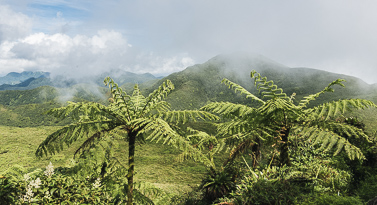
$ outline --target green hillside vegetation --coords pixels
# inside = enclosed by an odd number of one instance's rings
[[[306,68],[289,68],[262,57],[257,58],[247,55],[238,54],[224,55],[217,56],[202,64],[192,66],[180,72],[174,73],[160,80],[148,90],[155,89],[158,84],[167,79],[171,80],[174,84],[176,88],[166,99],[175,109],[185,109],[183,108],[197,109],[209,102],[216,102],[226,101],[242,103],[251,103],[232,92],[224,86],[218,86],[224,77],[244,87],[251,92],[257,92],[250,80],[250,70],[256,70],[261,74],[274,82],[289,95],[296,93],[296,102],[300,101],[302,97],[310,93],[315,93],[320,91],[335,79],[345,79],[345,88],[339,88],[336,92],[321,96],[309,106],[314,106],[320,104],[325,101],[349,98],[360,98],[372,100],[377,103],[377,91],[376,87],[368,84],[354,77]]]
[[[184,138],[185,149],[171,138],[165,138],[170,146],[162,144],[163,138],[157,143],[142,140],[137,143],[135,155],[135,185],[134,199],[137,204],[364,204],[377,195],[375,182],[377,178],[377,110],[372,103],[377,103],[377,87],[353,77],[307,68],[290,68],[263,57],[238,53],[230,55],[220,55],[202,64],[195,65],[161,79],[145,74],[145,81],[135,78],[131,81],[120,74],[114,79],[131,97],[136,84],[142,95],[147,96],[168,80],[176,87],[163,99],[170,103],[173,112],[187,110],[204,109],[222,117],[215,123],[207,121],[186,122],[177,116],[164,117],[164,112],[155,116],[155,111],[151,112],[152,120],[160,117],[172,124],[172,129]],[[91,144],[83,138],[73,142],[72,137],[82,132],[72,130],[62,141],[54,132],[76,121],[80,123],[98,119],[91,114],[102,111],[119,113],[113,103],[122,104],[114,83],[111,90],[95,83],[78,83],[73,81],[60,87],[42,86],[27,90],[0,90],[0,201],[15,202],[21,194],[26,205],[32,197],[26,193],[29,188],[34,194],[35,203],[60,203],[64,201],[92,204],[115,204],[126,198],[127,191],[129,139],[119,130],[111,131],[112,135],[98,135],[103,139]],[[250,70],[255,70],[283,90],[274,94],[285,93],[283,97],[275,103],[255,86],[250,74]],[[60,143],[53,145],[62,152],[37,159],[34,154],[40,144],[53,134]],[[54,108],[66,110],[66,114],[73,112],[67,100],[83,105],[99,104],[88,110],[68,115],[61,120],[45,113]],[[305,96],[318,93],[336,79],[345,79],[344,86],[332,86],[335,92],[327,92],[308,98],[310,103],[302,110],[294,106],[305,100]],[[83,144],[89,149],[72,160],[73,152]],[[46,174],[50,161],[54,167],[54,174],[50,176]],[[346,108],[372,108],[349,110],[332,101],[346,102]],[[37,178],[41,179],[41,189],[31,186]],[[128,125],[143,126],[142,122],[131,120]],[[25,173],[30,173],[31,179],[24,181]],[[265,112],[257,99],[264,100]],[[204,162],[214,157],[213,165]],[[224,78],[228,79],[226,85],[220,83]],[[319,106],[328,115],[318,112]],[[55,196],[54,201],[45,196]],[[311,130],[310,125],[320,130]],[[332,109],[343,111],[332,113]],[[106,132],[109,128],[101,124]],[[153,129],[145,133],[146,138]],[[160,132],[162,137],[168,132]],[[349,100],[358,98],[364,101]],[[171,123],[178,119],[179,124]],[[240,95],[240,91],[248,96]]]

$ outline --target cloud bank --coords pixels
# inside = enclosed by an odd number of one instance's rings
[[[93,35],[87,35],[77,34],[72,36],[60,32],[52,34],[48,34],[41,32],[35,33],[31,33],[32,19],[21,13],[16,13],[6,6],[0,6],[0,75],[5,75],[6,73],[14,71],[19,72],[26,70],[41,70],[50,72],[54,75],[64,75],[68,77],[79,78],[94,75],[106,71],[116,69],[120,69],[138,73],[150,73],[157,76],[162,75],[166,75],[185,68],[190,65],[194,64],[194,60],[184,53],[168,56],[161,56],[151,52],[146,52],[132,46],[124,35],[118,31],[103,29],[98,31]]]
[[[184,0],[180,1],[170,0],[155,1],[145,0],[136,1],[60,0],[56,1],[40,0],[0,0],[0,76],[12,71],[33,70],[42,70],[73,75],[87,75],[104,70],[117,68],[139,73],[149,72],[158,76],[181,70],[195,63],[202,63],[218,54],[242,51],[258,53],[290,67],[308,67],[356,76],[370,83],[377,83],[377,18],[377,1],[371,0],[360,1],[346,0],[297,0],[277,1],[241,0],[237,1],[219,0]]]

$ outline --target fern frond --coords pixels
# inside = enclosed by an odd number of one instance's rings
[[[326,152],[330,151],[330,150],[334,149],[334,156],[344,149],[351,160],[354,160],[355,158],[360,159],[365,159],[365,157],[359,148],[353,145],[347,140],[338,134],[331,131],[313,127],[300,127],[301,133],[303,133],[303,137],[306,137],[309,142],[315,145],[315,144],[319,144],[320,146],[319,150]],[[296,130],[299,127],[295,127]]]
[[[267,77],[263,77],[262,79],[261,75],[254,70],[251,73],[251,78],[254,78],[254,83],[257,88],[259,92],[263,97],[270,98],[277,98],[275,97],[286,99],[290,99],[283,91],[283,89],[276,87],[278,86],[274,84],[273,81],[267,81]]]
[[[321,91],[315,94],[314,94],[304,97],[305,98],[301,100],[299,104],[300,107],[306,107],[309,103],[317,98],[322,94],[326,93],[327,92],[334,92],[334,90],[330,87],[334,85],[339,85],[343,87],[345,87],[343,83],[341,83],[346,81],[343,79],[337,79],[331,83]]]
[[[297,115],[295,116],[299,116],[301,111],[301,109],[300,109],[292,103],[289,99],[279,98],[273,98],[275,99],[268,100],[264,105],[259,107],[257,110],[261,115],[262,116],[268,117],[272,115],[278,116],[276,115],[279,111],[280,112],[284,111],[284,113],[291,113]]]
[[[319,125],[323,128],[321,129],[326,129],[331,130],[339,134],[340,135],[345,135],[349,137],[359,138],[363,138],[370,142],[369,136],[363,131],[363,130],[351,125],[343,123],[335,122],[327,122]]]
[[[164,98],[173,90],[174,90],[174,84],[169,80],[167,80],[161,84],[158,88],[151,93],[149,95],[145,100],[145,105],[143,109],[138,117],[142,117],[146,114],[155,109]]]
[[[181,123],[185,123],[188,121],[194,121],[196,122],[198,120],[219,120],[219,117],[211,113],[205,111],[195,110],[180,110],[176,111],[167,111],[163,113],[160,113],[159,116],[166,121],[170,122]]]
[[[170,145],[174,146],[182,151],[182,153],[180,156],[179,161],[182,161],[186,159],[192,159],[196,161],[200,162],[207,166],[211,167],[215,166],[213,162],[209,159],[198,149],[192,146],[190,142],[184,137],[180,135],[174,130],[171,127],[167,122],[162,119],[158,118],[154,119],[141,119],[141,118],[134,121],[135,125],[139,126],[144,128],[140,130],[139,134],[145,133],[147,136],[147,140],[159,142]]]
[[[201,110],[203,110],[215,113],[224,116],[231,117],[229,116],[238,117],[250,116],[254,114],[255,114],[255,109],[251,107],[245,105],[232,103],[228,102],[214,102],[206,105],[201,108]]]
[[[246,98],[251,98],[251,99],[261,103],[264,104],[265,102],[259,98],[252,94],[244,88],[241,86],[225,78],[220,82],[228,86],[231,90],[232,88],[236,94],[238,90],[242,96],[242,94],[246,95]]]
[[[133,93],[131,97],[130,96],[130,101],[132,104],[133,109],[132,110],[134,115],[137,115],[138,112],[144,108],[146,101],[145,97],[142,95],[140,90],[138,84],[135,84]]]
[[[85,140],[75,152],[74,155],[74,157],[81,152],[82,153],[83,153],[89,149],[95,142],[103,138],[104,136],[104,135],[108,134],[110,130],[114,129],[115,127],[110,128],[112,129],[108,129],[102,130],[93,134]]]
[[[362,99],[344,99],[342,100],[325,103],[308,110],[308,112],[309,118],[319,120],[323,119],[327,120],[340,114],[344,114],[346,111],[350,111],[353,109],[364,109],[372,107],[377,107],[377,105],[372,102],[373,101]]]
[[[106,77],[104,81],[104,84],[110,88],[116,107],[122,112],[125,117],[126,115],[127,120],[130,121],[132,116],[131,117],[130,110],[131,107],[130,102],[131,96],[130,96],[118,86],[118,84],[113,81],[114,80],[109,77]]]
[[[118,125],[113,122],[109,121],[100,121],[98,122],[82,122],[75,124],[70,125],[62,128],[49,135],[38,147],[35,153],[37,157],[42,157],[43,155],[54,154],[61,151],[63,148],[64,144],[68,146],[79,139],[84,138],[90,138],[91,134],[101,132],[104,130],[110,130],[114,128]]]

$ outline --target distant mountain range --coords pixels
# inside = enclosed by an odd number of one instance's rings
[[[13,72],[9,73],[5,76],[4,77],[0,77],[0,85],[6,84],[10,85],[14,85],[19,84],[31,78],[36,78],[49,77],[50,75],[50,73],[41,71],[25,71],[21,73]]]
[[[319,92],[330,83],[339,78],[346,80],[345,87],[334,86],[335,92],[323,94],[308,106],[312,106],[327,101],[342,99],[357,98],[369,99],[377,104],[377,84],[370,85],[355,77],[339,74],[308,68],[291,68],[259,55],[251,55],[243,53],[236,53],[227,55],[219,55],[202,64],[191,66],[182,71],[171,74],[163,78],[157,78],[150,74],[137,74],[124,71],[109,71],[88,79],[70,79],[63,76],[57,76],[52,79],[48,73],[11,73],[6,76],[16,81],[18,76],[19,84],[6,84],[0,85],[0,113],[0,125],[21,126],[29,126],[50,125],[65,122],[53,121],[53,119],[42,114],[50,108],[60,106],[67,101],[94,101],[106,104],[109,96],[108,89],[103,84],[103,79],[107,76],[112,77],[126,92],[130,94],[135,83],[139,84],[143,94],[147,95],[168,79],[172,81],[176,88],[170,93],[166,99],[171,105],[173,109],[197,109],[209,102],[218,101],[227,101],[252,105],[251,100],[239,95],[221,83],[222,78],[226,78],[241,85],[254,94],[259,95],[250,76],[250,71],[255,70],[272,81],[288,95],[296,92],[296,103],[305,96]],[[368,115],[377,115],[377,113],[368,112]],[[22,81],[19,76],[24,76]],[[3,83],[6,78],[2,77]]]
[[[156,80],[160,79],[148,73],[142,74],[137,74],[130,72],[119,70],[111,70],[113,71],[104,72],[100,74],[93,77],[88,78],[84,78],[74,79],[68,78],[62,75],[51,77],[50,73],[41,71],[25,71],[21,73],[12,72],[3,77],[0,77],[0,90],[27,90],[36,88],[42,86],[51,86],[59,88],[64,88],[72,86],[78,84],[83,83],[87,83],[94,84],[98,86],[103,86],[103,81],[105,77],[110,76],[117,82],[121,85],[127,83],[143,83],[147,81]]]

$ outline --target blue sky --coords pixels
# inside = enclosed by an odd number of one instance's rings
[[[369,83],[377,83],[377,13],[377,2],[372,0],[359,1],[345,0],[289,0],[285,1],[275,0],[268,1],[252,0],[229,1],[225,0],[121,0],[9,0],[0,0],[0,76],[12,71],[20,72],[24,70],[42,70],[54,73],[80,76],[112,69],[122,69],[138,73],[149,72],[156,75],[163,75],[182,70],[188,66],[198,63],[202,63],[219,54],[243,51],[260,54],[289,67],[308,67],[356,76]]]

